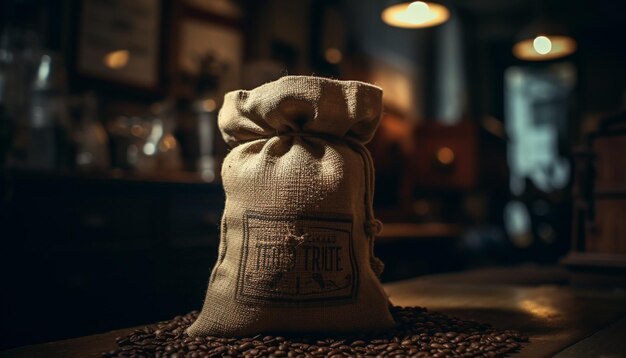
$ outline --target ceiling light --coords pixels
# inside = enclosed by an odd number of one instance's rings
[[[524,60],[537,61],[554,59],[566,56],[574,52],[577,46],[575,40],[569,36],[559,35],[550,35],[542,34],[519,41],[513,48],[513,54],[518,58]]]
[[[435,26],[443,23],[448,20],[450,13],[448,9],[444,6],[433,2],[413,1],[415,2],[405,2],[392,5],[384,9],[381,15],[382,20],[387,24],[391,26],[403,28],[422,28]]]

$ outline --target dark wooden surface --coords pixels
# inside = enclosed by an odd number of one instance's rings
[[[489,323],[499,329],[515,329],[529,336],[530,341],[516,357],[550,357],[594,334],[626,316],[626,294],[622,292],[604,292],[575,289],[568,286],[556,285],[523,286],[519,285],[497,285],[455,282],[439,282],[435,280],[415,280],[386,285],[386,289],[395,304],[424,306],[431,310],[440,311],[460,318]],[[626,357],[626,351],[621,353]]]
[[[515,357],[593,357],[606,356],[615,357],[626,356],[624,340],[626,336],[626,292],[616,291],[583,290],[560,284],[563,276],[561,270],[530,268],[484,270],[420,278],[384,285],[394,304],[407,306],[416,305],[458,317],[488,323],[499,329],[516,329],[529,336],[531,341]],[[133,329],[123,329],[102,334],[43,344],[17,348],[0,353],[1,357],[96,357],[114,347],[114,338],[127,333]],[[503,283],[507,276],[509,283]],[[548,284],[537,284],[542,281]]]
[[[626,356],[626,341],[624,338],[626,334],[626,318],[622,318],[617,322],[604,329],[600,330],[589,337],[567,348],[556,355],[555,358],[567,358],[590,357],[622,357]]]

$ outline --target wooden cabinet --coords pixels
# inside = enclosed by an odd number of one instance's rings
[[[569,267],[574,283],[585,285],[600,285],[626,287],[626,168],[625,164],[626,146],[626,112],[604,119],[597,131],[589,135],[587,145],[577,151],[577,167],[574,190],[574,211],[572,252],[562,261]]]

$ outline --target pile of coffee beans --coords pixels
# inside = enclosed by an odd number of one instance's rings
[[[528,338],[515,331],[506,330],[502,331],[495,330],[488,325],[459,319],[435,312],[430,312],[420,307],[392,307],[391,311],[397,323],[395,329],[364,335],[323,337],[308,335],[291,336],[263,335],[237,338],[203,337],[189,337],[183,331],[194,322],[199,313],[195,311],[158,324],[133,331],[130,335],[116,338],[118,348],[109,352],[103,353],[103,357],[217,357],[223,356],[240,357],[354,357],[384,356],[397,357],[501,357],[519,350],[523,342],[527,342]]]

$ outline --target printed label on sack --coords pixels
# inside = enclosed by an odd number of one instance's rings
[[[301,217],[289,217],[269,215],[248,211],[245,215],[245,230],[238,278],[237,299],[241,301],[259,301],[289,303],[308,303],[351,300],[355,297],[358,280],[358,273],[354,256],[352,233],[352,217],[347,215],[334,215],[324,214]]]

